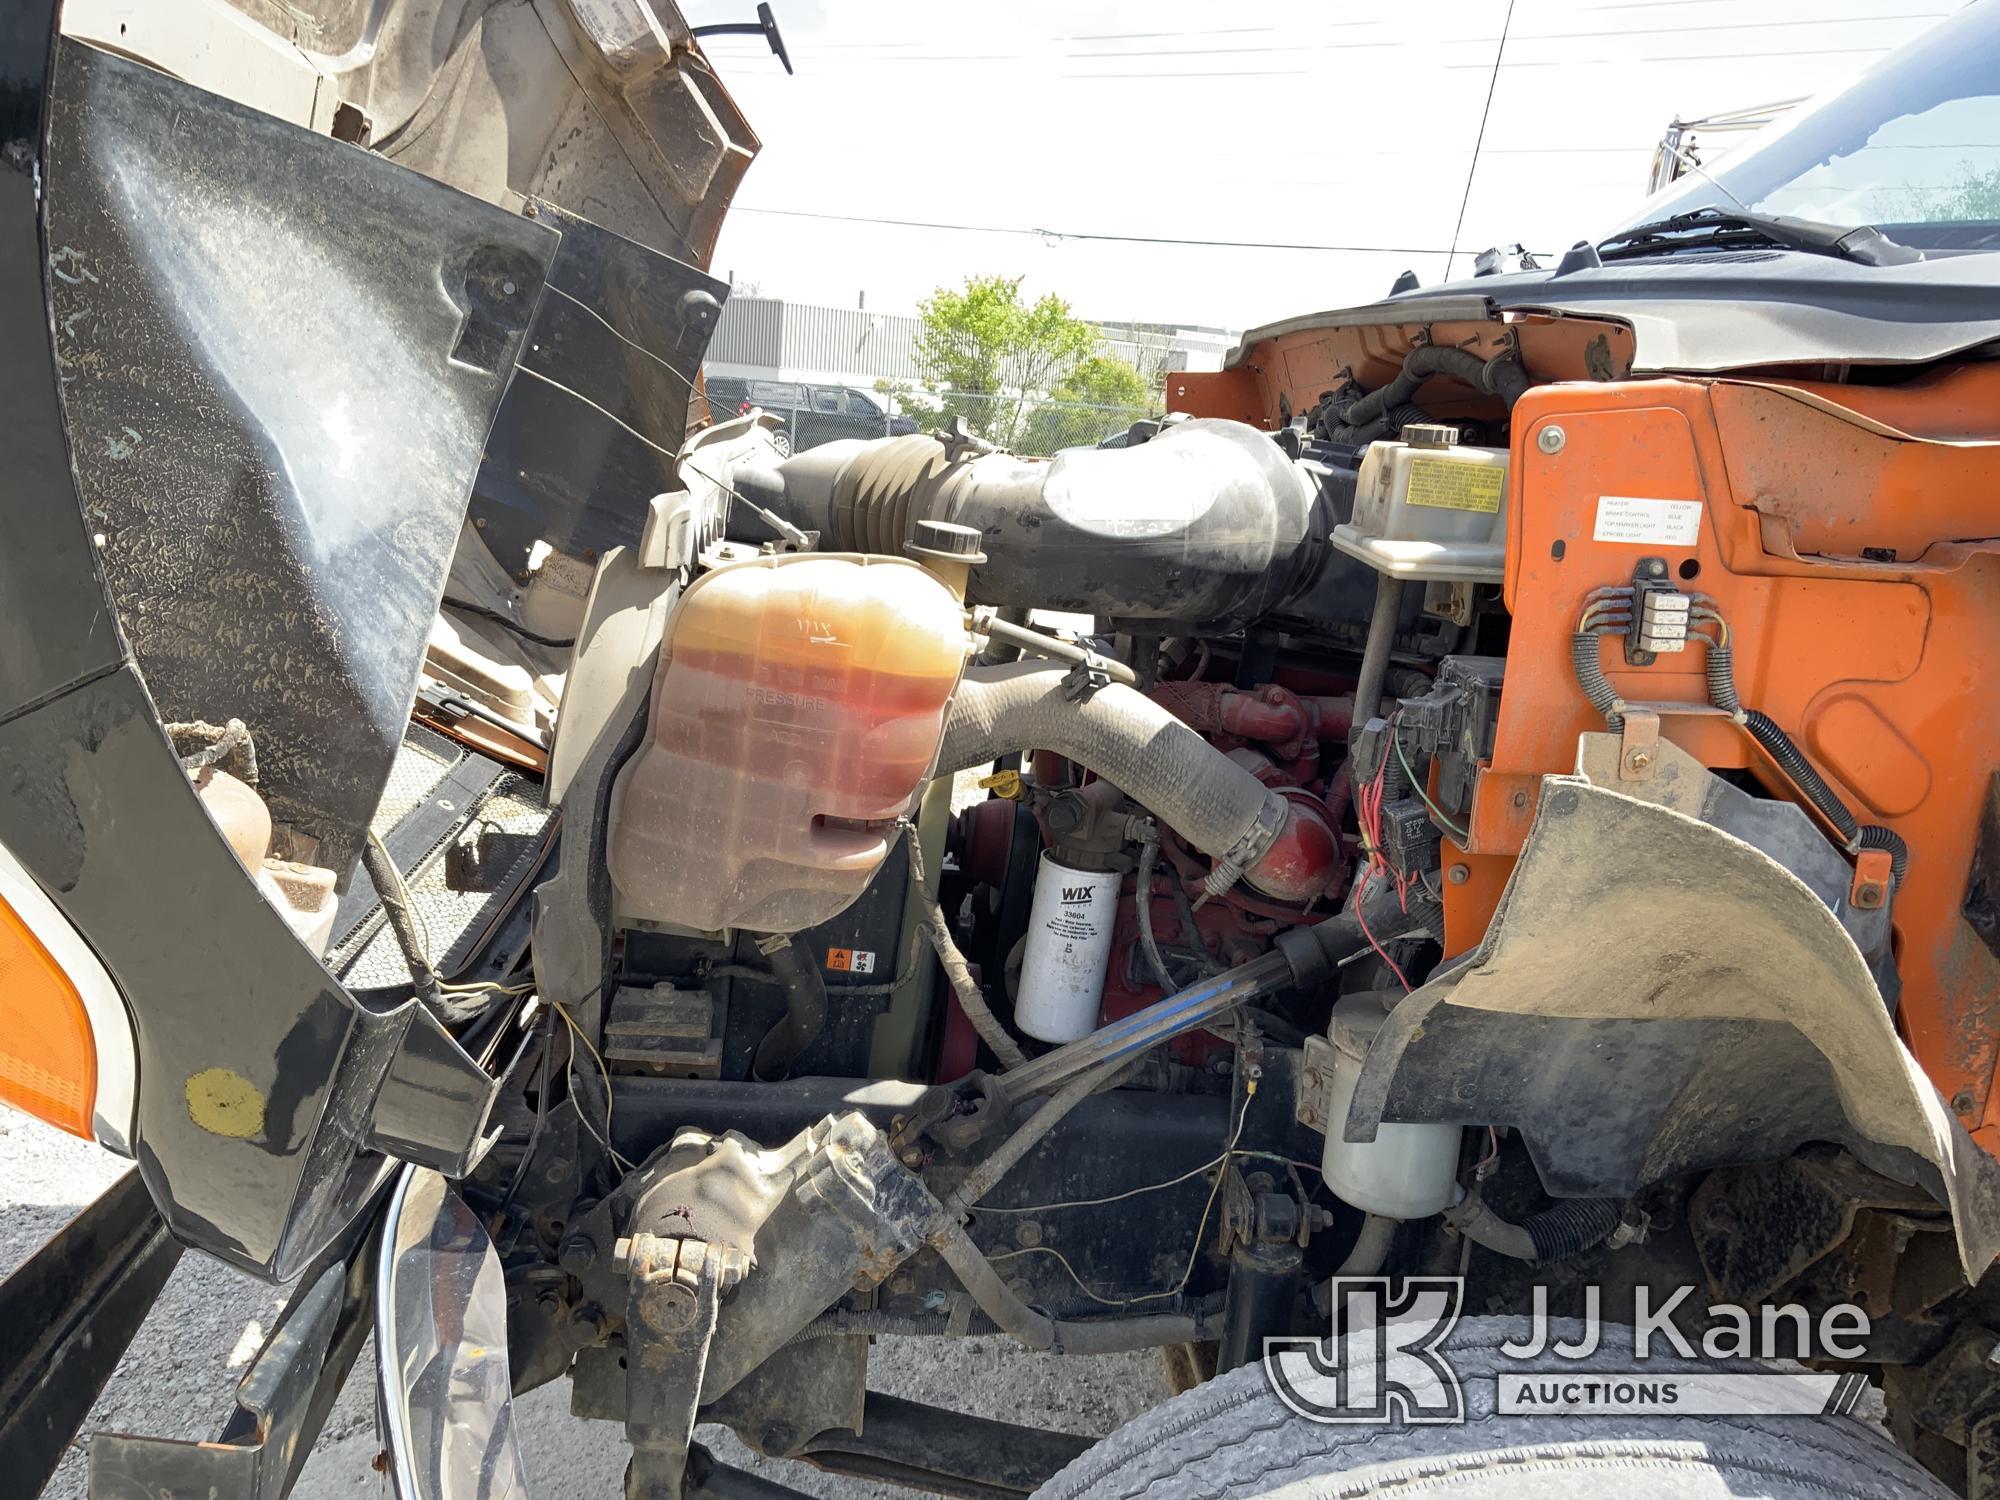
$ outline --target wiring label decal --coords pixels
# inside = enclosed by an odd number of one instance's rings
[[[1593,536],[1595,541],[1644,545],[1686,547],[1697,543],[1704,506],[1701,501],[1655,499],[1604,495],[1599,498]]]
[[[1418,458],[1410,461],[1406,501],[1411,505],[1491,514],[1500,511],[1506,481],[1506,470],[1499,466],[1477,465],[1447,460]]]

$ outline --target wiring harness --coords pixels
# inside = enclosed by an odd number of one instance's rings
[[[1761,712],[1740,705],[1733,668],[1733,645],[1729,627],[1712,597],[1696,593],[1689,595],[1688,636],[1702,641],[1706,650],[1705,676],[1710,703],[1741,725],[1832,828],[1850,856],[1872,849],[1889,853],[1892,885],[1900,888],[1907,870],[1910,850],[1899,834],[1884,826],[1862,824],[1780,725]],[[1633,585],[1599,587],[1587,594],[1572,641],[1572,661],[1579,686],[1614,734],[1623,732],[1625,704],[1607,678],[1600,659],[1599,638],[1606,635],[1624,636],[1632,632],[1638,603]]]

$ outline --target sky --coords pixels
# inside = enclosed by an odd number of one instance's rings
[[[713,270],[770,297],[907,314],[933,289],[981,273],[1022,274],[1031,293],[1057,292],[1085,318],[1245,329],[1273,319],[1379,299],[1405,269],[1427,285],[1469,272],[1471,255],[1495,243],[1553,252],[1617,226],[1640,203],[1655,144],[1668,124],[1833,89],[1954,10],[1960,0],[1343,0],[1342,4],[1226,0],[771,0],[798,75],[789,78],[759,37],[714,37],[703,45],[763,145],[721,233]],[[690,24],[754,19],[755,0],[680,0]],[[1247,243],[1192,245],[1086,239],[1082,234]],[[967,226],[985,232],[853,222],[869,218]]]

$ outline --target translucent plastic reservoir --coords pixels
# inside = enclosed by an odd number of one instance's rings
[[[1413,423],[1404,433],[1415,441],[1379,441],[1369,444],[1360,467],[1351,521],[1336,526],[1331,539],[1336,547],[1388,574],[1408,579],[1499,582],[1504,574],[1508,450],[1457,445],[1453,428]]]
[[[1397,996],[1366,992],[1344,996],[1336,1003],[1330,1028],[1333,1056],[1326,1103],[1326,1136],[1321,1165],[1327,1190],[1362,1212],[1398,1219],[1418,1219],[1437,1213],[1454,1202],[1461,1130],[1453,1124],[1381,1123],[1374,1141],[1360,1144],[1342,1139],[1367,1052]]]
[[[798,555],[743,561],[704,575],[691,584],[669,618],[656,670],[647,737],[614,782],[607,855],[623,915],[695,928],[793,932],[824,922],[858,898],[886,853],[894,821],[911,807],[939,750],[946,704],[957,683],[967,649],[961,606],[946,587],[914,563],[886,557]]]

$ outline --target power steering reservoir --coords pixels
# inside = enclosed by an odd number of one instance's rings
[[[1382,1123],[1373,1142],[1349,1142],[1341,1139],[1367,1051],[1398,995],[1386,992],[1362,992],[1343,997],[1335,1004],[1329,1030],[1332,1058],[1326,1105],[1326,1137],[1322,1162],[1325,1185],[1335,1196],[1363,1212],[1399,1219],[1423,1218],[1441,1211],[1454,1201],[1461,1128],[1447,1124]]]

